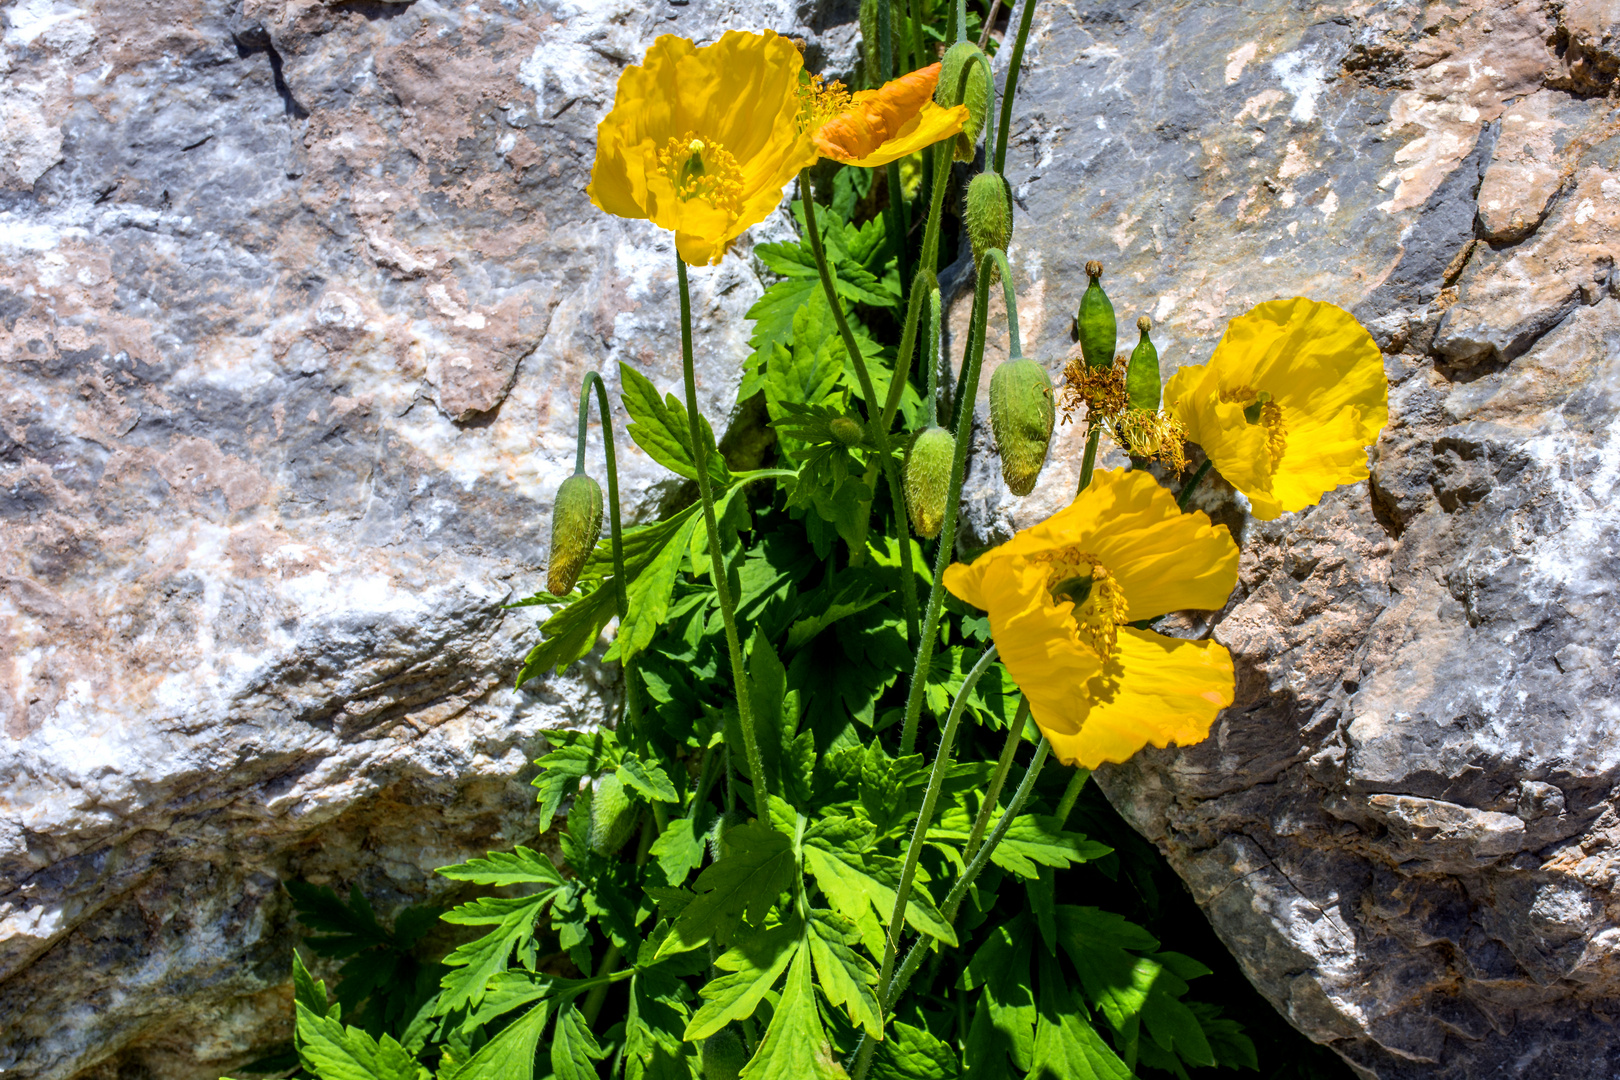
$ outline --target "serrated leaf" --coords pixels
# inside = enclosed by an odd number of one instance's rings
[[[668,618],[672,594],[687,550],[702,523],[700,518],[693,516],[686,521],[645,564],[631,582],[628,591],[629,612],[621,623],[610,657],[621,662],[640,653],[650,644],[657,630]]]
[[[295,1002],[303,1005],[310,1009],[314,1015],[321,1016],[335,1015],[332,1010],[336,1007],[328,1002],[324,981],[314,980],[305,966],[299,953],[293,949],[293,968],[295,995]]]
[[[790,652],[795,652],[807,644],[821,632],[843,618],[857,614],[884,601],[888,595],[874,583],[863,580],[847,581],[841,582],[837,593],[815,614],[796,620],[789,629],[787,648]]]
[[[1191,1002],[1188,1006],[1197,1017],[1219,1065],[1225,1068],[1259,1070],[1259,1063],[1254,1043],[1244,1032],[1241,1023],[1223,1015],[1219,1006],[1203,1002]]]
[[[457,924],[495,926],[487,934],[462,945],[445,957],[443,963],[451,969],[443,975],[437,1013],[442,1016],[463,1006],[476,1006],[481,1002],[489,979],[505,969],[513,948],[532,936],[536,921],[556,892],[548,892],[517,899],[487,898],[457,907],[445,915],[445,921]]]
[[[801,949],[796,953],[770,1024],[753,1058],[740,1073],[741,1080],[843,1080],[847,1075],[835,1058],[822,1024],[811,981],[811,960],[807,951]]]
[[[702,864],[708,836],[717,813],[709,803],[694,806],[688,817],[672,820],[651,846],[650,855],[664,871],[666,881],[673,886],[681,886],[693,870]]]
[[[1146,967],[1150,973],[1146,979],[1149,988],[1142,1012],[1142,1021],[1151,1040],[1162,1049],[1175,1053],[1182,1061],[1195,1066],[1208,1066],[1216,1064],[1216,1059],[1196,1016],[1180,998],[1188,991],[1188,985],[1163,961],[1173,957],[1175,961],[1191,960],[1176,954],[1162,954],[1152,958],[1143,958],[1138,961],[1139,972]]]
[[[346,903],[329,887],[313,885],[293,878],[283,883],[293,898],[298,920],[318,935],[305,941],[318,955],[336,958],[349,956],[366,949],[393,944],[392,936],[377,920],[369,902],[357,886],[352,886]]]
[[[686,409],[672,394],[660,398],[657,390],[649,380],[627,364],[620,362],[621,401],[632,420],[626,430],[639,447],[655,460],[680,476],[693,480],[697,478]],[[730,485],[731,477],[715,444],[713,433],[706,418],[699,415],[700,436],[706,440],[710,476],[718,485]]]
[[[800,950],[804,928],[796,919],[760,933],[753,934],[716,959],[715,967],[730,973],[711,980],[700,992],[704,1002],[692,1017],[683,1034],[684,1040],[695,1041],[713,1035],[729,1023],[750,1018],[760,1002]]]
[[[453,880],[493,886],[527,884],[539,884],[553,887],[562,885],[563,879],[547,856],[520,845],[511,852],[489,852],[485,858],[470,860],[461,864],[437,868],[435,873]]]
[[[659,763],[647,761],[632,753],[624,753],[617,770],[618,778],[650,801],[677,803],[680,797],[668,775]]]
[[[561,670],[590,653],[607,624],[616,615],[616,602],[613,588],[604,585],[572,602],[549,617],[540,627],[543,640],[531,649],[519,671],[515,685],[520,687],[529,679],[542,676],[554,669]]]
[[[418,1080],[419,1063],[400,1044],[386,1033],[377,1041],[362,1029],[346,1027],[335,1018],[319,1015],[302,1002],[295,1004],[300,1059],[304,1067],[322,1080]]]
[[[966,1039],[964,1059],[967,1063],[969,1080],[1006,1077],[1009,1057],[1019,1077],[1032,1068],[1037,1013],[1030,986],[1031,930],[1027,919],[1020,917],[992,929],[969,963],[964,977],[965,988],[980,987],[980,993]]]
[[[896,1021],[891,1027],[890,1036],[878,1049],[871,1073],[873,1080],[955,1080],[961,1075],[958,1057],[950,1046],[924,1029]]]
[[[818,983],[831,1006],[845,1010],[853,1024],[864,1028],[872,1039],[883,1038],[881,1012],[874,989],[879,975],[871,963],[849,947],[859,940],[853,922],[836,913],[822,908],[810,911],[808,941]]]
[[[1039,1014],[1034,1044],[1034,1058],[1031,1080],[1131,1080],[1133,1073],[1106,1044],[1091,1026],[1077,997],[1067,985],[1054,958],[1043,955],[1041,959],[1041,986]]]
[[[756,820],[730,830],[725,837],[726,855],[701,873],[695,883],[696,897],[681,913],[660,952],[661,957],[698,947],[712,938],[726,943],[739,922],[745,920],[752,926],[760,926],[782,892],[790,886],[795,870],[791,840],[764,820]]]
[[[448,1080],[534,1080],[534,1067],[539,1041],[549,1015],[550,1003],[542,1001],[502,1031],[455,1071]]]
[[[1086,998],[1098,1008],[1114,1030],[1129,1039],[1135,1037],[1140,1013],[1145,1005],[1157,964],[1141,967],[1136,953],[1156,949],[1157,941],[1147,931],[1119,915],[1090,907],[1060,905],[1056,912],[1060,942],[1079,975]]]
[[[555,1080],[598,1080],[598,1074],[593,1062],[605,1058],[605,1052],[597,1042],[579,1009],[573,1003],[564,1006],[558,1016],[549,1053]]]
[[[886,926],[893,914],[899,873],[899,859],[878,854],[870,845],[872,830],[848,819],[824,818],[811,825],[804,835],[803,852],[805,869],[813,875],[833,908],[859,926],[869,910],[882,926]],[[942,916],[921,880],[914,882],[904,919],[912,928],[951,945],[957,945],[955,932]]]

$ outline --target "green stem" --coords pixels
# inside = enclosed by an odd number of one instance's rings
[[[955,739],[965,705],[977,683],[996,657],[996,645],[990,644],[966,674],[948,715],[931,771],[924,799],[914,826],[901,871],[880,974],[877,995],[880,1002],[888,1000],[887,990],[891,981],[898,952],[899,937],[902,932],[917,865],[946,775],[950,768]],[[857,1061],[855,1080],[864,1076],[875,1046],[863,1050]]]
[[[808,180],[801,174],[799,184],[807,231],[824,293],[833,314],[835,323],[854,369],[869,416],[868,427],[871,436],[881,450],[887,446],[886,433],[878,430],[878,403],[868,367],[844,312],[841,300],[837,293],[835,280],[826,257],[817,221],[814,197]]]
[[[1088,433],[1077,491],[1084,491],[1090,484],[1096,461],[1100,431],[1100,425],[1088,422]]]
[[[967,37],[966,24],[966,0],[956,0],[954,21],[955,25],[954,41],[965,41]]]
[[[708,468],[708,445],[702,431],[696,393],[691,328],[691,308],[686,264],[677,254],[677,273],[681,316],[683,372],[690,441],[708,538],[712,573],[724,625],[741,728],[754,792],[754,806],[757,815],[763,816],[768,786],[755,728],[743,653],[737,629],[735,608],[715,514],[715,504]]]
[[[999,820],[994,830],[948,894],[940,909],[943,920],[948,925],[952,924],[969,889],[987,864],[992,853],[1002,840],[1028,799],[1050,748],[1048,741],[1043,736],[1027,771],[1006,811]],[[883,1005],[886,1010],[891,1008],[905,990],[912,976],[920,965],[927,950],[924,942],[920,939],[912,946],[889,988]]]
[[[983,326],[988,298],[988,272],[992,253],[986,252],[979,264],[970,334],[959,393],[966,406],[962,409],[956,425],[956,444],[934,571],[909,691],[901,739],[901,755],[910,754],[915,742],[923,697],[943,601],[942,579],[954,553],[959,506],[974,413],[972,404],[976,397],[983,352],[984,335],[972,333],[972,328]]]
[[[942,359],[940,352],[942,337],[942,296],[937,284],[929,292],[929,345],[926,356],[928,367],[926,377],[926,398],[932,419],[937,423],[939,418],[938,389],[938,377]]]
[[[1184,511],[1201,482],[1212,467],[1212,461],[1206,458],[1193,475],[1183,486],[1177,497],[1178,508]]]
[[[893,416],[880,407],[867,365],[846,317],[820,235],[812,190],[801,174],[800,189],[806,224],[823,289],[844,345],[856,372],[868,413],[868,434],[887,478],[894,507],[895,533],[901,552],[902,574],[902,602],[909,629],[914,632],[918,618],[916,593],[911,564],[909,527],[897,464],[890,452],[888,422]],[[890,398],[895,397],[896,386],[906,377],[899,358],[891,375]],[[856,565],[865,558],[864,541],[858,550],[851,550],[851,564]],[[864,522],[869,513],[859,515]]]
[[[978,851],[990,818],[994,811],[1017,750],[1022,741],[1023,732],[1029,713],[1028,698],[1022,696],[1012,722],[989,787],[973,824],[964,852],[967,859],[971,860]]]
[[[1001,174],[1004,169],[1013,102],[1021,67],[1022,57],[1032,21],[1035,0],[1023,0],[1023,7],[1003,90],[998,132],[994,149],[993,170]]]
[[[1077,765],[1054,814],[1060,824],[1066,821],[1074,806],[1084,785],[1091,774],[1091,770]]]
[[[597,970],[594,981],[600,980],[590,991],[581,1009],[587,1027],[592,1027],[601,1009],[610,985],[610,976],[616,972],[622,954],[618,946],[610,944]]]
[[[948,187],[952,157],[951,140],[944,140],[931,147],[934,164],[934,172],[931,183],[929,215],[926,222],[918,273],[938,274],[938,251],[941,231],[942,211],[945,192]]]
[[[582,383],[576,458],[576,473],[583,473],[584,467],[590,392],[594,385],[602,425],[608,489],[607,494],[610,517],[610,539],[613,561],[616,610],[622,624],[628,613],[627,577],[623,559],[621,522],[613,428],[608,398],[604,381],[597,371],[587,371]],[[624,719],[632,732],[638,732],[639,707],[634,656],[625,659],[622,667],[625,686]]]
[[[1017,359],[1022,357],[1020,333],[1015,290],[1012,283],[1010,267],[1004,252],[997,250],[994,253],[1002,282],[1009,330],[1009,359]]]

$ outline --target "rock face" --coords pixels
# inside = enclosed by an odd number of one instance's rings
[[[849,66],[855,18],[780,3],[644,5],[622,0],[479,5],[298,0],[19,0],[0,9],[0,1034],[0,1072],[26,1080],[82,1075],[212,1080],[288,1034],[289,915],[276,883],[289,873],[360,884],[384,903],[421,896],[435,867],[518,839],[534,803],[522,772],[544,727],[600,721],[616,693],[597,670],[509,690],[535,620],[501,605],[542,587],[550,498],[572,467],[576,392],[585,371],[632,363],[667,390],[680,384],[671,241],[654,229],[600,215],[584,196],[600,120],[620,70],[664,31],[711,39],[728,26],[766,26],[805,37],[812,63]],[[720,427],[732,403],[749,329],[741,317],[762,289],[745,249],[694,276],[704,406]],[[629,445],[617,416],[622,479],[631,516],[655,510],[669,476]],[[601,470],[600,422],[593,419],[590,467]]]
[[[1613,93],[1620,14],[1614,3],[1140,4],[1103,2],[1037,8],[1030,69],[1020,87],[1007,173],[1019,204],[1012,251],[1025,350],[1061,366],[1089,258],[1102,258],[1122,328],[1148,312],[1166,369],[1207,359],[1226,321],[1260,300],[1302,293],[1353,309],[1385,349],[1393,419],[1372,454],[1372,479],[1272,524],[1249,520],[1223,483],[1204,489],[1201,505],[1232,526],[1244,550],[1240,587],[1226,610],[1183,631],[1213,630],[1238,662],[1237,699],[1204,745],[1144,755],[1097,775],[1110,799],[1166,853],[1258,986],[1299,1027],[1380,1080],[1493,1076],[1610,1077],[1620,1061],[1620,910],[1613,901],[1620,833],[1620,654],[1613,635],[1620,564],[1620,120]],[[983,539],[1042,517],[1071,498],[1080,454],[1075,424],[1031,497],[1013,499],[986,454],[976,461],[967,509]]]
[[[356,881],[384,903],[423,895],[433,867],[518,838],[532,800],[520,771],[546,726],[596,722],[615,706],[611,678],[594,668],[517,693],[506,688],[533,621],[500,605],[541,585],[549,499],[571,467],[575,393],[584,371],[627,359],[667,389],[678,381],[668,238],[595,212],[582,194],[616,73],[662,31],[709,39],[733,24],[801,34],[813,67],[852,65],[855,12],[786,2],[449,4],[280,0],[17,0],[0,13],[0,1070],[18,1078],[219,1076],[286,1033],[288,942],[280,876]],[[1620,38],[1613,2],[1234,4],[1041,0],[1007,162],[1017,204],[1012,259],[1026,349],[1060,367],[1089,257],[1103,259],[1122,326],[1151,313],[1166,368],[1206,359],[1226,320],[1259,300],[1301,292],[1355,309],[1388,353],[1393,421],[1374,452],[1373,479],[1275,523],[1254,523],[1219,481],[1199,497],[1244,545],[1242,584],[1213,627],[1239,662],[1238,698],[1208,742],[1098,774],[1111,799],[1169,855],[1255,982],[1298,1026],[1376,1077],[1609,1076],[1620,1061],[1620,912],[1612,909],[1620,752],[1614,635],[1620,481],[1620,116],[1613,107]],[[695,278],[705,410],[724,422],[760,282],[743,249]],[[1078,468],[1077,426],[1063,428],[1041,485],[1020,501],[1003,488],[985,424],[966,507],[980,538],[1006,532],[1065,503]],[[632,516],[656,509],[668,476],[628,445],[618,416],[622,478]]]

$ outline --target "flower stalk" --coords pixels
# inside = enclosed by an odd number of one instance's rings
[[[708,445],[703,435],[696,392],[692,340],[690,295],[686,263],[678,254],[676,259],[681,321],[683,374],[689,434],[710,552],[711,571],[722,616],[739,717],[754,793],[755,814],[764,814],[768,784],[759,747],[746,671],[746,665],[737,628],[735,608],[715,513],[715,505],[709,473]]]

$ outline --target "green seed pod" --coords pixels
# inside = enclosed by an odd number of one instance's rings
[[[966,189],[965,222],[969,234],[975,266],[986,251],[992,249],[1006,250],[1012,232],[1013,220],[1012,194],[1007,181],[998,173],[987,171],[975,175]],[[992,284],[999,279],[999,266],[992,270]]]
[[[946,109],[965,102],[970,114],[957,138],[953,157],[958,161],[972,161],[974,149],[988,109],[990,91],[988,67],[973,58],[984,55],[977,45],[961,40],[945,52],[935,94],[935,101]],[[960,94],[958,90],[964,67],[973,67],[967,78],[965,87]]]
[[[828,424],[828,428],[833,436],[838,442],[847,447],[859,446],[865,437],[860,423],[850,416],[839,416],[831,420]]]
[[[1137,323],[1140,334],[1140,339],[1130,358],[1126,379],[1129,401],[1133,407],[1151,412],[1159,409],[1161,388],[1158,352],[1148,336],[1153,324],[1147,316],[1142,316]]]
[[[992,429],[1000,451],[1002,474],[1007,486],[1015,495],[1025,496],[1032,490],[1045,462],[1055,420],[1055,410],[1051,381],[1044,367],[1038,361],[1020,357],[1002,363],[992,375],[989,392]]]
[[[615,773],[608,773],[593,780],[590,807],[589,847],[598,854],[605,856],[614,855],[628,840],[635,825],[635,809],[625,792],[623,783]]]
[[[558,490],[554,503],[547,588],[554,596],[565,596],[573,590],[581,570],[600,537],[604,501],[601,487],[588,475],[576,473],[565,480]]]
[[[736,1080],[749,1058],[738,1036],[728,1027],[703,1040],[700,1051],[701,1074],[705,1080]]]
[[[940,426],[930,426],[917,435],[908,452],[904,466],[904,490],[907,505],[914,531],[922,538],[931,539],[939,535],[945,514],[956,447],[954,437]]]
[[[1084,360],[1089,367],[1107,367],[1112,364],[1117,340],[1117,326],[1113,307],[1099,281],[1103,269],[1101,263],[1094,260],[1086,263],[1086,271],[1091,280],[1082,298],[1077,315],[1077,323]]]

